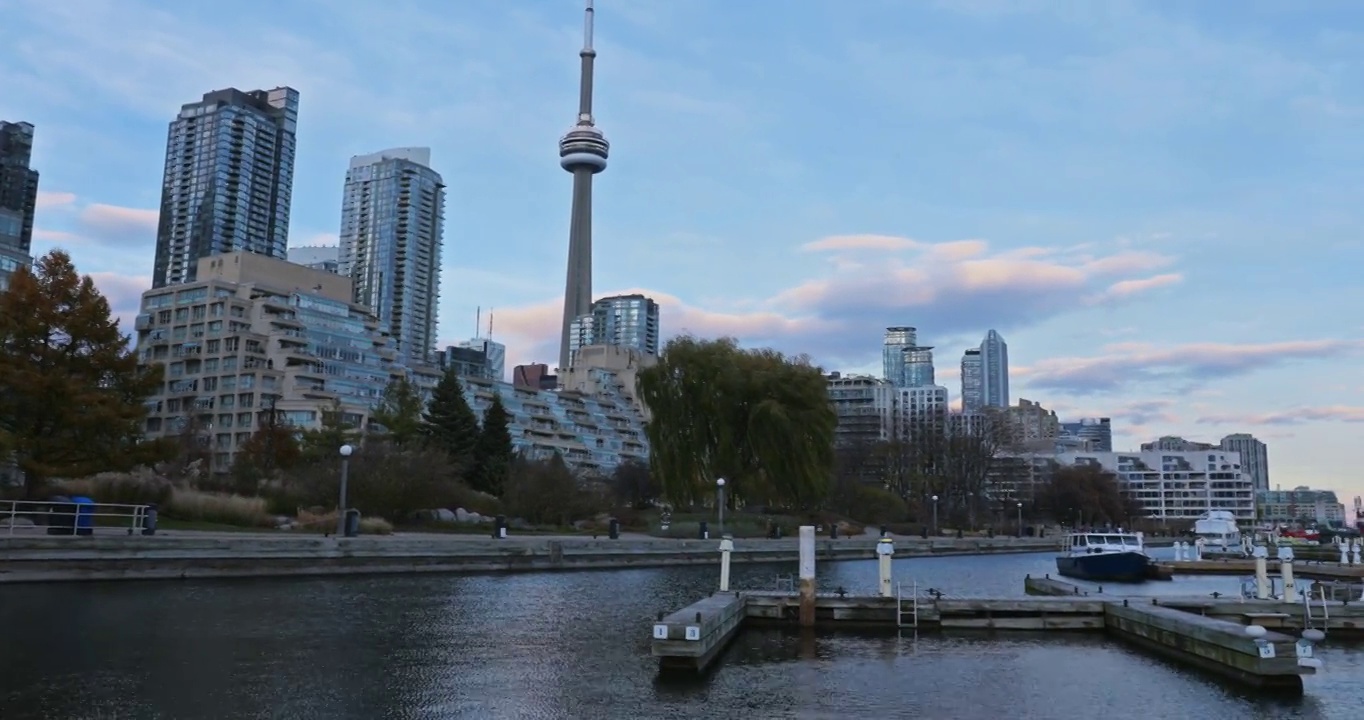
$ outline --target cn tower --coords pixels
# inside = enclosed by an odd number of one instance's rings
[[[562,371],[568,369],[570,362],[570,326],[576,318],[591,313],[592,296],[592,177],[606,168],[609,145],[602,132],[595,125],[592,113],[593,67],[596,54],[593,48],[593,29],[594,17],[593,0],[586,0],[583,48],[580,52],[581,66],[579,111],[576,124],[560,139],[559,148],[561,166],[573,175],[572,204],[559,367]]]

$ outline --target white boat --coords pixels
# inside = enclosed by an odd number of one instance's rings
[[[1152,561],[1144,552],[1142,533],[1106,532],[1072,532],[1065,539],[1061,555],[1056,558],[1058,573],[1063,576],[1086,580],[1113,582],[1142,582],[1150,576]]]
[[[1241,546],[1241,534],[1234,515],[1227,511],[1212,510],[1201,515],[1194,523],[1193,533],[1198,538],[1204,540],[1205,547],[1211,549],[1215,548],[1224,551]]]

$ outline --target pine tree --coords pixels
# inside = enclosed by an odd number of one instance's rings
[[[162,384],[161,366],[141,368],[108,304],[89,276],[80,276],[66,253],[58,249],[39,259],[33,272],[23,268],[13,275],[9,289],[0,294],[0,442],[24,473],[26,494],[36,495],[49,477],[81,476],[104,471],[115,471],[158,460],[165,449],[164,444],[140,442],[146,415],[145,402]]]
[[[302,459],[308,462],[327,462],[338,458],[340,449],[344,445],[357,443],[359,439],[357,429],[345,421],[345,411],[340,402],[334,400],[329,408],[321,410],[320,428],[304,431],[300,445]]]
[[[429,446],[445,453],[450,457],[460,475],[466,479],[475,466],[476,448],[480,434],[478,419],[466,400],[462,386],[453,370],[447,370],[433,391],[432,398],[423,417],[423,428]]]
[[[416,386],[404,376],[391,381],[385,390],[382,399],[371,415],[372,422],[382,425],[386,431],[386,438],[397,446],[405,446],[415,441],[422,435],[423,425],[422,421],[423,401]]]
[[[514,457],[514,449],[509,428],[511,418],[499,395],[495,394],[489,406],[484,413],[482,426],[475,452],[476,462],[472,485],[476,490],[499,496],[503,494]]]

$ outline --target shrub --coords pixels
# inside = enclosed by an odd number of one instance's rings
[[[450,509],[460,508],[486,516],[495,516],[503,513],[503,504],[500,499],[492,495],[472,489],[462,484],[456,484],[451,488]]]
[[[217,523],[245,527],[273,527],[273,520],[267,510],[266,501],[262,498],[219,493],[212,493],[194,490],[177,489],[172,493],[170,502],[164,507],[165,515],[176,519]]]
[[[338,513],[334,510],[323,512],[317,512],[310,510],[300,510],[296,520],[296,526],[300,531],[323,533],[332,533],[336,530],[338,522]],[[361,517],[359,528],[361,534],[376,535],[387,535],[393,533],[394,527],[388,520],[381,517]]]
[[[85,478],[61,481],[55,485],[54,490],[68,496],[86,496],[99,503],[116,504],[154,504],[164,508],[172,502],[174,487],[170,481],[145,468],[129,473],[102,473]]]

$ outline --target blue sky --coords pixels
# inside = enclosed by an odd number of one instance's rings
[[[959,354],[993,326],[1010,344],[1015,395],[1037,400],[1064,416],[1112,415],[1123,448],[1165,433],[1213,441],[1230,432],[1251,431],[1270,444],[1272,483],[1337,487],[1347,499],[1364,489],[1354,450],[1364,430],[1364,284],[1360,284],[1364,120],[1364,7],[1351,1],[1225,3],[999,0],[736,3],[717,0],[598,0],[597,120],[612,143],[611,166],[596,183],[596,292],[643,289],[662,301],[665,331],[737,335],[746,343],[808,353],[828,369],[876,369],[882,327],[910,323],[939,351],[939,378],[956,393]],[[302,92],[291,246],[334,240],[347,158],[393,146],[427,145],[449,185],[440,335],[449,342],[473,335],[475,307],[495,308],[494,337],[510,345],[510,361],[553,360],[566,252],[570,177],[557,167],[556,141],[574,120],[582,5],[576,0],[430,0],[183,3],[149,0],[9,0],[0,34],[0,118],[34,122],[43,192],[35,250],[66,247],[126,317],[150,279],[166,127],[180,106],[215,88],[293,86]]]

